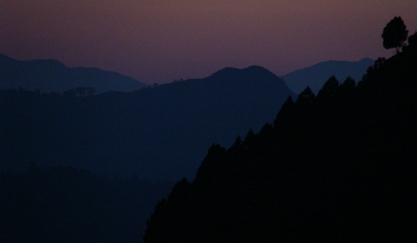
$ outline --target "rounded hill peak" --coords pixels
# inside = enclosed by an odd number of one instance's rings
[[[278,79],[280,78],[268,70],[260,66],[257,66],[253,65],[255,66],[250,66],[246,68],[241,69],[230,67],[225,68],[218,71],[214,73],[210,76],[211,78],[222,79],[238,78],[239,79]]]

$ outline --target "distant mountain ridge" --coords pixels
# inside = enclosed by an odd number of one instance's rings
[[[0,114],[9,118],[1,120],[0,127],[3,134],[0,138],[0,142],[5,145],[0,150],[0,157],[4,158],[3,166],[29,163],[35,160],[40,164],[51,165],[66,165],[89,170],[95,173],[111,175],[117,174],[124,175],[136,172],[140,178],[154,180],[177,179],[185,176],[189,178],[194,177],[199,163],[212,143],[232,144],[237,135],[245,135],[249,129],[259,130],[265,122],[274,120],[277,112],[288,96],[296,97],[282,79],[263,68],[255,66],[243,69],[226,68],[215,73],[207,78],[188,80],[155,86],[128,93],[111,92],[85,97],[67,97],[55,94],[45,95],[21,91],[3,92],[0,101]]]
[[[53,59],[45,60],[18,61],[0,53],[0,89],[5,90],[21,88],[28,90],[38,90],[42,92],[56,92],[61,93],[79,87],[93,87],[95,90],[95,94],[111,91],[129,92],[149,86],[134,79],[116,72],[106,71],[96,68],[84,68],[80,67],[74,68],[69,68],[58,61]]]
[[[129,93],[117,92],[108,92],[91,96],[68,96],[55,93],[43,94],[22,90],[0,91],[0,162],[0,172],[25,170],[34,162],[38,167],[49,166],[68,166],[78,169],[84,169],[99,175],[107,175],[111,179],[115,175],[128,176],[156,181],[177,180],[184,177],[193,178],[201,161],[212,143],[232,144],[238,134],[244,136],[250,128],[257,132],[268,121],[274,121],[278,111],[288,96],[296,97],[282,79],[262,67],[250,67],[245,69],[227,68],[223,69],[206,78],[181,81],[146,88]],[[133,238],[144,232],[146,219],[150,214],[157,196],[167,192],[166,186],[161,190],[154,186],[126,187],[120,187],[120,194],[96,193],[93,199],[84,199],[90,197],[89,185],[96,180],[88,182],[86,189],[88,197],[83,197],[83,203],[100,202],[100,196],[111,199],[109,203],[101,202],[101,206],[107,205],[111,202],[116,201],[105,215],[116,211],[119,222],[103,220],[95,225],[107,229],[117,225],[124,228],[108,232],[104,230],[101,235],[137,228],[137,232],[132,233],[127,231],[118,237]],[[124,212],[131,205],[138,206],[134,212],[121,213],[117,211],[122,203]],[[64,210],[81,206],[68,203],[64,207],[54,206]],[[13,230],[13,222],[18,222],[12,218],[3,222]],[[71,220],[71,225],[82,218],[83,214],[76,214]],[[131,219],[138,220],[138,225],[127,221],[125,215],[130,215]],[[136,191],[133,198],[126,193],[133,189]],[[55,197],[45,205],[56,205]],[[21,231],[17,229],[4,234],[5,236]],[[105,189],[107,184],[100,183],[100,188]],[[38,210],[34,217],[41,214],[45,211]],[[64,221],[69,217],[63,216],[58,222]],[[9,208],[20,208],[17,203]],[[131,242],[124,239],[116,242]],[[36,180],[37,184],[42,184],[41,180]],[[117,195],[126,195],[122,199]],[[62,234],[55,234],[64,239]],[[49,192],[48,186],[44,191]],[[126,228],[123,223],[129,224]],[[21,198],[18,194],[15,198]]]
[[[317,94],[324,84],[331,76],[335,76],[339,82],[343,82],[348,77],[350,77],[357,81],[361,80],[362,76],[365,74],[368,67],[373,65],[374,60],[368,58],[364,58],[357,62],[341,61],[329,61],[321,62],[312,66],[297,70],[289,73],[281,77],[291,89],[291,90],[297,94],[301,93],[308,85],[314,93]]]

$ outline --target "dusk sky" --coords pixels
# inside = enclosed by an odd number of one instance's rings
[[[322,61],[333,60],[357,61],[365,57],[374,58],[391,56],[396,50],[385,50],[382,45],[381,31],[394,16],[402,16],[410,35],[417,30],[417,0],[240,0],[64,0],[0,0],[0,52],[18,60],[43,59],[56,59],[70,67],[94,67],[122,73],[145,83],[162,83],[171,82],[175,79],[203,78],[224,67],[244,68],[251,65],[260,65],[279,75],[315,64]]]

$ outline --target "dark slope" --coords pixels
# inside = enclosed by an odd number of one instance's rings
[[[2,92],[0,113],[5,119],[0,119],[2,132],[0,153],[3,167],[21,167],[32,162],[49,165],[53,164],[68,165],[89,170],[101,174],[112,175],[116,174],[125,175],[134,172],[138,173],[140,178],[155,180],[172,178],[176,180],[184,176],[193,177],[209,146],[213,143],[232,144],[237,134],[243,134],[249,129],[259,130],[265,121],[273,121],[276,112],[288,96],[293,95],[282,80],[261,67],[251,67],[241,70],[229,68],[220,71],[205,79],[183,81],[140,90],[132,93],[123,93],[111,92],[89,97],[72,97],[53,94],[39,94],[21,91]]]
[[[417,241],[417,185],[415,176],[417,171],[417,130],[415,125],[417,121],[417,51],[409,50],[385,61],[379,59],[358,85],[349,80],[340,85],[334,77],[328,80],[316,97],[309,88],[301,93],[296,102],[289,99],[282,107],[273,125],[266,124],[258,134],[250,132],[242,142],[240,138],[227,150],[217,145],[211,146],[197,173],[195,180],[191,184],[184,179],[176,184],[168,198],[159,202],[150,218],[144,240],[148,242],[291,242],[341,242],[386,241],[413,242]]]
[[[357,62],[337,61],[332,61],[322,62],[312,66],[298,70],[292,72],[283,76],[282,77],[291,90],[297,94],[303,91],[308,85],[316,95],[324,83],[330,76],[335,76],[338,80],[344,81],[348,77],[350,77],[357,81],[361,79],[366,72],[367,68],[372,65],[374,61],[368,58],[365,58]]]
[[[30,170],[24,173],[15,174],[11,173],[0,173],[0,241],[5,243],[12,242],[77,242],[81,243],[100,242],[141,242],[141,236],[144,230],[146,218],[152,209],[151,202],[156,203],[159,198],[167,194],[172,185],[165,183],[154,184],[150,182],[132,177],[128,179],[107,179],[88,172],[67,167],[57,167],[39,168],[32,166]]]
[[[131,78],[115,72],[106,71],[95,68],[69,68],[55,60],[42,60],[18,61],[4,55],[0,54],[0,90],[16,89],[20,87],[26,90],[39,90],[42,92],[57,92],[59,93],[79,87],[91,87],[95,88],[96,94],[111,91],[117,91],[128,92],[140,89],[148,86]]]

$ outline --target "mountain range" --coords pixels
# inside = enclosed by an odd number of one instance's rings
[[[361,80],[362,76],[366,73],[367,68],[374,64],[374,60],[368,58],[364,58],[357,62],[339,61],[329,61],[321,62],[312,66],[297,70],[289,73],[281,77],[286,83],[294,93],[298,94],[304,90],[308,85],[316,95],[322,87],[325,82],[332,76],[334,76],[341,82],[345,81],[346,78],[350,77],[357,81]]]
[[[73,215],[62,214],[62,219],[58,221],[62,227],[73,229],[78,227],[62,222],[70,219],[83,225],[104,217],[104,223],[95,223],[101,228],[109,229],[115,239],[110,242],[137,242],[144,231],[146,221],[157,198],[165,196],[170,187],[160,185],[173,185],[174,181],[184,177],[193,178],[202,159],[212,143],[232,144],[237,135],[243,135],[250,129],[259,130],[266,121],[272,121],[285,99],[295,96],[281,79],[262,67],[253,66],[243,69],[225,68],[206,78],[182,81],[145,88],[129,93],[115,91],[86,96],[19,90],[0,91],[0,176],[5,173],[4,188],[13,188],[14,183],[25,186],[24,192],[39,194],[42,200],[33,202],[31,207],[38,212],[28,219],[26,224],[35,229],[28,235],[38,235],[51,227],[47,222],[39,224],[36,220],[37,215],[49,212],[45,207],[53,211],[90,210],[95,213],[86,219],[80,212]],[[59,192],[55,187],[63,187],[61,180],[53,176],[54,171],[71,181],[78,177],[83,178],[81,182],[65,187],[64,191],[80,196],[94,194],[94,198],[82,196],[82,204],[67,200],[68,196]],[[15,207],[5,203],[4,207],[14,208],[23,215],[28,210],[17,205],[27,205],[31,195],[20,194],[5,189],[4,196],[19,202]],[[71,235],[71,239],[78,242],[93,235],[109,235],[94,230],[84,235]],[[135,178],[147,180],[137,182],[130,180],[120,186],[118,182],[103,180],[103,176],[110,178]],[[0,222],[7,222],[6,230],[20,222],[12,219],[3,220],[0,212]],[[55,242],[53,237],[66,238],[66,233],[49,232],[50,242]],[[95,210],[96,204],[113,209],[101,214]],[[13,237],[23,232],[16,229],[2,234]],[[43,217],[48,220],[56,220],[52,214]],[[51,172],[46,179],[42,167]],[[97,191],[89,186],[91,183],[101,189]],[[40,169],[27,172],[34,165]],[[84,174],[84,170],[99,176]],[[10,172],[25,174],[9,175]],[[119,212],[120,208],[130,212]],[[58,169],[62,167],[77,170]],[[53,199],[43,201],[44,197]],[[110,218],[118,220],[109,222]]]
[[[115,91],[128,92],[140,89],[149,86],[134,79],[115,72],[106,71],[96,68],[85,68],[81,67],[73,68],[69,68],[56,60],[39,60],[21,61],[15,60],[0,53],[0,90],[5,90],[22,88],[26,90],[38,90],[41,92],[56,92],[60,93],[80,87],[89,88],[94,88],[96,94],[111,91]]]
[[[28,90],[38,90],[41,92],[56,92],[61,93],[81,87],[87,88],[91,87],[95,90],[94,94],[103,93],[109,91],[130,92],[149,86],[134,79],[115,72],[106,71],[96,68],[69,68],[56,60],[41,60],[17,61],[0,53],[0,90],[16,89],[21,88]],[[357,62],[339,61],[325,61],[309,67],[293,71],[281,77],[292,91],[298,95],[305,87],[309,86],[316,94],[329,77],[334,76],[342,83],[348,76],[356,80],[360,80],[365,73],[367,68],[375,62],[367,57]]]
[[[231,144],[238,134],[243,135],[250,129],[259,130],[266,121],[272,121],[286,98],[294,95],[281,79],[262,67],[254,66],[243,69],[225,68],[204,79],[189,80],[151,87],[128,93],[118,92],[111,92],[90,96],[70,96],[53,93],[45,94],[28,91],[2,91],[0,114],[4,119],[0,119],[1,141],[0,155],[3,167],[26,167],[33,161],[45,165],[65,165],[88,170],[103,175],[129,175],[134,172],[141,178],[153,180],[178,179],[184,176],[192,179],[207,148],[213,143]]]
[[[260,130],[266,122],[273,122],[286,98],[296,96],[283,80],[264,68],[255,66],[242,69],[224,68],[205,78],[181,81],[150,87],[128,86],[139,82],[117,74],[96,69],[68,68],[55,60],[40,60],[19,62],[1,55],[0,120],[0,170],[4,188],[2,196],[16,200],[17,204],[13,205],[4,200],[3,207],[15,208],[19,218],[34,209],[38,212],[29,217],[25,226],[33,228],[28,235],[48,234],[51,242],[55,242],[53,237],[70,237],[65,232],[57,233],[44,231],[51,227],[48,220],[57,220],[51,212],[74,212],[92,209],[93,214],[87,219],[82,213],[60,214],[62,218],[55,227],[76,230],[77,226],[65,224],[65,220],[74,220],[84,226],[93,221],[102,228],[114,230],[101,231],[86,226],[91,232],[81,235],[70,235],[76,241],[97,235],[114,237],[113,241],[136,242],[145,229],[145,221],[157,199],[167,194],[169,185],[183,177],[193,179],[207,149],[214,143],[231,146],[237,138],[248,136]],[[3,236],[21,235],[25,230],[17,230],[18,221],[0,214],[0,228],[9,229]],[[80,95],[67,91],[79,87],[94,87],[97,95]],[[80,77],[74,85],[66,86],[61,82],[75,76]],[[6,86],[12,77],[26,81],[16,86]],[[70,194],[79,196],[81,192],[84,196],[82,205],[70,199]],[[97,223],[102,218],[116,220],[105,224]],[[40,224],[36,218],[44,214],[45,222]],[[131,179],[122,183],[117,180],[118,176]],[[23,174],[10,174],[10,171],[28,171]],[[33,195],[40,195],[37,200],[30,204]],[[110,85],[103,87],[101,80],[105,80]],[[12,66],[26,66],[20,71]],[[119,212],[120,208],[128,208],[128,212]],[[105,175],[116,180],[102,179]],[[166,181],[160,184],[147,181]],[[72,186],[65,186],[67,179]],[[137,182],[137,178],[148,179]],[[123,89],[119,87],[137,87]],[[325,82],[329,77],[318,82]],[[68,193],[61,193],[61,188]]]

